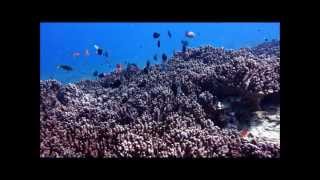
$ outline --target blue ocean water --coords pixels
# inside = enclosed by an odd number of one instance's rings
[[[198,47],[204,45],[210,45],[218,47],[223,47],[227,49],[237,49],[243,47],[252,47],[267,40],[276,39],[280,40],[280,23],[135,23],[132,22],[128,23],[40,23],[40,79],[56,79],[64,83],[75,82],[80,80],[97,78],[92,75],[95,70],[99,72],[110,72],[115,70],[116,64],[134,63],[143,69],[148,59],[152,64],[161,63],[161,56],[164,52],[168,57],[172,56],[173,51],[181,51],[181,40],[188,40],[190,47]],[[101,56],[97,55],[94,45],[97,45],[108,52],[108,57]],[[66,72],[56,67],[63,64],[73,67],[73,71]],[[157,46],[157,39],[152,38],[154,32],[160,33],[160,47]],[[192,31],[197,35],[193,38],[188,38],[184,35],[186,31]],[[78,57],[73,56],[74,51],[80,53]],[[158,61],[152,59],[156,53],[158,57]],[[172,35],[171,39],[168,35],[169,30]],[[90,55],[84,53],[87,49]]]

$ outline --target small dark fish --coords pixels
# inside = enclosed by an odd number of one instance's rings
[[[165,61],[167,60],[167,56],[164,52],[162,55],[162,60]]]
[[[182,52],[186,52],[186,50],[187,46],[183,45],[182,48]]]
[[[181,41],[182,45],[188,46],[189,44],[189,42],[185,40],[183,40]]]
[[[103,55],[103,49],[99,47],[99,46],[95,44],[94,46],[96,50],[96,53],[101,56],[105,56],[109,54],[104,53]]]
[[[102,55],[108,58],[109,56],[107,51]]]
[[[160,37],[160,33],[154,32],[153,34],[153,38],[157,39],[158,38]]]
[[[157,55],[156,53],[153,57],[154,60],[157,61]]]
[[[171,32],[168,30],[168,35],[170,39],[172,36]]]
[[[144,46],[140,45],[139,48],[142,48]]]
[[[159,49],[160,46],[160,40],[158,40],[157,45]]]
[[[264,41],[267,42],[268,40],[268,38],[264,38]]]
[[[144,73],[148,73],[150,68],[150,62],[151,61],[147,60],[145,68],[143,70]]]
[[[98,50],[97,48],[97,53],[98,55],[102,55],[103,53],[103,51],[100,47]]]
[[[129,63],[127,67],[127,71],[136,72],[138,72],[140,70],[138,66],[134,63]]]
[[[58,65],[57,68],[60,69],[67,71],[72,71],[73,69],[71,66],[67,65]]]
[[[94,77],[98,76],[98,71],[96,69],[93,73],[93,76],[96,76]]]
[[[189,44],[188,41],[183,40],[181,41],[182,45],[182,52],[186,52],[186,49]]]
[[[97,75],[99,76],[97,77],[102,78],[106,76],[106,73],[101,73]]]
[[[116,64],[116,72],[117,74],[121,73],[123,69],[122,68],[122,64]]]

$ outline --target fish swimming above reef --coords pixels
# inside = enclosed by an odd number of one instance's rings
[[[189,38],[194,38],[196,35],[194,32],[190,31],[186,31],[185,36]]]
[[[153,57],[154,60],[157,61],[157,55],[156,53]]]
[[[127,66],[127,71],[134,72],[138,72],[140,70],[138,66],[134,63],[129,63]]]
[[[172,36],[171,32],[168,30],[168,35],[170,39]]]
[[[116,64],[116,70],[115,68],[116,72],[115,70],[116,74],[117,74],[121,73],[123,69],[122,65],[120,64]]]
[[[97,45],[95,44],[94,46],[96,50],[97,55],[108,57],[109,57],[109,55],[107,51],[105,51]]]
[[[98,71],[96,69],[93,73],[93,76],[96,76],[94,77],[98,76]]]
[[[181,41],[182,45],[182,52],[185,52],[188,45],[189,45],[188,41],[183,40]]]
[[[84,56],[90,56],[90,53],[88,49],[85,49],[84,54]]]
[[[249,132],[250,131],[246,128],[240,131],[240,137],[242,138],[246,138],[248,136]]]
[[[157,39],[158,38],[160,37],[160,33],[154,32],[153,34],[153,38]]]
[[[162,55],[162,60],[165,61],[167,60],[167,56],[164,52]]]
[[[80,55],[80,52],[73,52],[72,55],[75,59],[76,58],[80,57],[81,53]]]
[[[150,66],[150,61],[148,59],[146,62],[146,67],[149,68]]]
[[[71,66],[67,65],[58,65],[57,68],[60,69],[61,69],[65,71],[72,71],[73,69]]]
[[[181,44],[185,46],[188,46],[189,44],[189,42],[185,40],[181,40]]]
[[[105,73],[101,73],[97,75],[99,76],[97,77],[102,78],[104,77],[108,74]]]
[[[147,60],[145,68],[143,70],[144,73],[148,73],[150,68],[150,62],[151,61]]]
[[[103,49],[101,49],[98,45],[94,45],[95,49],[96,49],[96,53],[99,55],[102,55],[103,51]]]
[[[160,47],[160,40],[158,40],[157,45],[159,49]]]
[[[109,55],[107,51],[105,51],[103,55],[103,56],[108,57],[109,57]]]

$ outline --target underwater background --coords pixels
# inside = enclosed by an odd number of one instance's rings
[[[280,40],[280,23],[195,23],[191,22],[183,23],[176,23],[172,22],[168,23],[136,23],[132,22],[128,23],[69,23],[71,22],[61,23],[45,22],[40,24],[40,80],[55,79],[65,83],[88,79],[97,79],[92,73],[95,71],[108,73],[114,71],[117,64],[135,63],[141,68],[145,67],[147,60],[150,60],[151,64],[161,64],[161,56],[164,52],[170,58],[174,51],[181,51],[182,46],[181,41],[186,39],[189,43],[189,47],[199,47],[203,45],[211,45],[215,47],[223,47],[226,49],[236,49],[246,47],[252,47],[265,41],[270,41],[273,39]],[[97,55],[94,45],[97,45],[108,52],[108,57],[101,56]],[[57,66],[62,64],[70,66],[74,69],[68,72],[58,69]],[[193,38],[189,38],[185,36],[185,31],[192,31],[197,35]],[[154,32],[160,33],[160,37],[156,39],[152,36]],[[160,47],[156,46],[159,38],[161,43]],[[155,54],[157,54],[157,60],[152,59]],[[171,37],[168,36],[168,30],[171,34]],[[86,56],[84,52],[87,52]]]

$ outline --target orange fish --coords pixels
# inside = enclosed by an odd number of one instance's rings
[[[80,52],[74,52],[73,51],[72,56],[76,58],[80,56]]]
[[[249,130],[246,128],[245,128],[241,130],[240,133],[240,137],[243,138],[247,137],[249,133]]]

